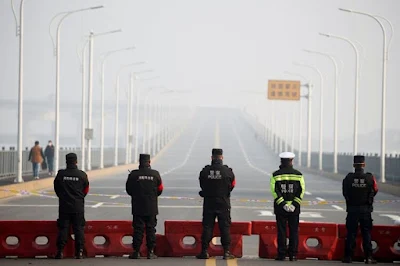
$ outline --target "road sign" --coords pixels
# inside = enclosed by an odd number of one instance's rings
[[[300,81],[278,80],[269,80],[268,83],[268,89],[267,96],[269,100],[291,100],[296,101],[300,100]]]

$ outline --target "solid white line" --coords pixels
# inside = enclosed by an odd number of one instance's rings
[[[105,203],[101,202],[96,204],[90,207],[94,208],[97,208],[103,205]]]
[[[307,195],[311,195],[313,194],[307,191],[305,191],[305,194]]]
[[[115,199],[121,196],[119,195],[115,195],[109,198],[111,199]]]
[[[341,207],[336,205],[331,205],[332,207],[338,210],[345,210]]]
[[[320,201],[325,201],[325,199],[318,197],[315,198]]]
[[[299,222],[304,222],[304,220],[299,220]]]

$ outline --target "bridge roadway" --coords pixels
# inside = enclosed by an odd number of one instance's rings
[[[269,174],[279,166],[279,157],[268,150],[261,141],[256,139],[252,130],[246,123],[238,112],[211,110],[198,112],[188,127],[174,143],[154,163],[153,167],[161,172],[164,184],[164,192],[159,201],[160,213],[158,217],[157,232],[162,234],[164,220],[201,220],[202,202],[198,195],[199,188],[198,175],[203,166],[209,163],[211,148],[220,146],[224,151],[224,163],[232,167],[236,175],[237,185],[231,196],[232,206],[232,221],[275,220],[272,202],[251,202],[247,200],[271,200],[269,188]],[[125,193],[125,182],[128,174],[120,174],[92,181],[86,203],[86,220],[131,220],[130,200]],[[341,193],[341,182],[317,175],[305,172],[306,190],[304,200],[317,202],[334,201],[329,204],[316,204],[302,207],[301,221],[344,223],[346,214]],[[58,203],[53,191],[50,189],[42,192],[44,196],[19,196],[0,201],[0,220],[56,220]],[[395,220],[400,218],[400,210],[395,203],[376,203],[373,215],[374,224],[393,225]],[[221,261],[200,262],[190,259],[161,259],[149,265],[159,265],[169,262],[173,265],[224,265]],[[258,253],[258,239],[255,235],[244,238],[244,256],[254,258]],[[39,265],[64,265],[63,262],[40,260],[9,260],[6,265],[24,265],[29,262]],[[228,263],[228,265],[262,265],[264,260],[248,259],[240,259]],[[84,265],[107,265],[114,263],[114,259],[86,259]],[[375,200],[399,200],[399,197],[379,192]],[[129,264],[122,259],[115,259],[119,265]],[[298,265],[313,264],[313,261],[297,262]],[[276,264],[272,261],[267,261],[271,266]],[[325,265],[336,264],[327,261]]]

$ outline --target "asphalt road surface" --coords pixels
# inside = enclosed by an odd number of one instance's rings
[[[272,198],[269,187],[269,174],[276,170],[279,164],[279,159],[277,155],[268,150],[261,140],[256,139],[252,130],[244,120],[239,111],[209,109],[198,112],[191,123],[173,145],[168,148],[154,164],[153,168],[159,170],[162,176],[164,184],[164,192],[159,200],[159,211],[157,232],[163,234],[163,224],[165,220],[201,220],[202,208],[202,200],[198,195],[199,188],[198,174],[205,165],[210,163],[211,150],[215,147],[221,147],[224,151],[224,163],[232,167],[236,176],[236,187],[231,195],[232,209],[232,221],[274,220]],[[306,185],[306,193],[303,201],[313,201],[308,205],[302,206],[301,221],[344,223],[346,214],[341,193],[341,182],[329,179],[319,175],[304,173]],[[131,220],[130,198],[125,193],[125,184],[128,172],[127,168],[127,173],[122,175],[116,175],[92,181],[90,187],[90,191],[86,201],[86,220]],[[58,203],[52,189],[41,192],[43,196],[22,196],[0,201],[0,220],[55,220],[59,217],[57,213]],[[376,203],[373,214],[374,224],[393,225],[395,220],[400,220],[400,210],[396,203]],[[258,237],[250,236],[244,239],[244,255],[255,257],[258,253]],[[399,200],[400,198],[385,193],[379,192],[375,200]],[[204,263],[191,260],[187,262],[174,262],[174,265],[203,265]],[[102,265],[100,260],[88,260],[87,265]],[[251,260],[244,265],[260,265],[264,263]],[[26,265],[21,262],[10,262],[6,265]],[[51,265],[44,262],[34,262],[38,265]],[[216,265],[225,265],[218,261]]]

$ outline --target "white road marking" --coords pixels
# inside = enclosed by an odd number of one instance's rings
[[[115,195],[109,198],[111,199],[115,199],[121,196],[119,195]]]
[[[299,220],[299,222],[306,222],[303,220]]]
[[[315,198],[320,201],[325,201],[325,199],[318,197]]]
[[[313,194],[307,191],[305,191],[305,194],[307,195],[311,195]]]
[[[305,218],[324,218],[320,213],[312,212],[301,212],[300,215],[300,217]],[[268,211],[260,210],[258,216],[275,216],[275,215],[272,211]]]
[[[266,175],[271,175],[271,174],[255,166],[251,163],[245,150],[242,142],[236,130],[235,126],[232,125],[232,128],[235,136],[238,142],[240,148],[246,161],[246,162],[250,167],[259,172]]]
[[[396,224],[400,223],[400,216],[396,215],[384,214],[380,214],[382,215],[378,215],[382,217],[387,217],[393,220],[395,224]]]
[[[166,171],[162,173],[161,172],[161,176],[164,176],[172,172],[177,170],[177,169],[181,168],[186,164],[189,159],[189,158],[192,153],[194,147],[199,138],[200,133],[203,127],[203,125],[201,125],[198,129],[195,136],[194,137],[190,147],[187,153],[184,161],[179,165]]]
[[[336,205],[331,205],[332,207],[338,210],[345,210],[341,207]]]
[[[94,208],[97,208],[103,205],[105,203],[101,202],[96,204],[90,207]]]

